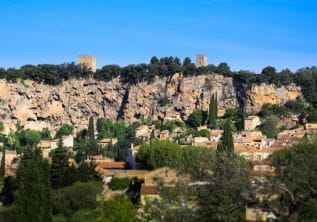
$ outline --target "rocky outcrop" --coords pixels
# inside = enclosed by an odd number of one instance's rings
[[[263,83],[259,85],[253,85],[250,90],[246,93],[247,96],[246,109],[248,112],[253,113],[259,112],[263,104],[283,104],[288,101],[291,100],[295,100],[297,97],[302,96],[301,90],[299,86],[294,85],[284,86],[278,87],[274,85],[273,84],[269,85]]]
[[[176,74],[171,78],[156,79],[153,83],[142,82],[135,85],[122,84],[118,78],[105,82],[92,79],[74,79],[65,81],[58,86],[52,86],[41,84],[28,80],[16,83],[10,83],[4,80],[0,80],[0,117],[6,128],[6,132],[15,129],[15,124],[19,122],[24,128],[37,129],[48,127],[55,131],[63,123],[72,123],[78,130],[86,127],[90,116],[110,118],[114,120],[121,119],[127,122],[133,122],[142,117],[154,119],[187,119],[194,109],[199,108],[208,111],[209,101],[212,94],[217,93],[219,106],[219,113],[223,113],[226,108],[234,108],[238,106],[237,93],[232,78],[219,75],[204,75],[188,77],[184,77],[180,74]],[[248,112],[257,112],[264,103],[278,104],[294,99],[301,94],[300,88],[296,86],[277,87],[273,85],[262,85],[251,86],[247,93],[246,104]],[[159,103],[162,99],[165,103]]]

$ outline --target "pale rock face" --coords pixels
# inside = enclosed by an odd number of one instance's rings
[[[284,86],[278,87],[272,84],[271,85],[263,84],[263,83],[259,85],[253,85],[247,94],[248,96],[247,106],[247,110],[254,113],[260,111],[261,108],[263,104],[283,104],[290,100],[295,100],[297,97],[302,96],[301,90],[299,86],[294,85]]]
[[[179,119],[186,120],[195,108],[199,108],[207,111],[212,94],[217,93],[219,112],[223,112],[227,108],[234,108],[238,106],[237,94],[232,78],[219,75],[205,75],[185,77],[181,74],[176,74],[169,78],[158,78],[152,83],[141,82],[135,85],[123,85],[118,77],[108,82],[98,81],[91,79],[74,79],[65,81],[58,86],[52,86],[41,84],[28,80],[23,82],[11,83],[0,79],[0,121],[5,123],[6,131],[14,130],[18,122],[26,128],[39,130],[46,127],[56,131],[62,123],[72,123],[78,131],[87,127],[89,117],[94,116],[95,118],[104,117],[114,120],[121,118],[130,123],[141,117],[154,119]],[[262,105],[266,103],[274,104],[281,103],[294,99],[301,94],[300,88],[296,86],[279,87],[263,84],[259,86],[255,85],[247,92],[246,105],[247,109],[251,114],[259,111]],[[158,99],[166,96],[170,102],[162,108],[158,103]]]

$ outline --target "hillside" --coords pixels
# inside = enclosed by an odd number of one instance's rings
[[[204,74],[196,76],[184,76],[180,74],[175,74],[170,77],[161,78],[157,77],[150,83],[144,81],[133,84],[122,83],[119,76],[109,81],[100,81],[91,78],[85,79],[72,79],[64,81],[60,84],[55,86],[40,83],[30,80],[19,81],[12,83],[4,79],[0,80],[0,111],[1,119],[7,129],[14,129],[17,122],[26,128],[37,129],[48,127],[54,130],[62,123],[70,122],[80,129],[87,126],[89,116],[106,117],[116,120],[122,119],[127,122],[133,122],[141,118],[162,119],[162,120],[179,118],[185,121],[195,108],[201,108],[207,111],[210,98],[213,93],[217,93],[219,104],[219,113],[224,112],[225,109],[238,107],[242,100],[248,113],[257,113],[264,103],[277,104],[282,104],[297,97],[302,95],[300,87],[293,85],[279,87],[272,84],[266,84],[236,85],[231,77],[213,74]]]

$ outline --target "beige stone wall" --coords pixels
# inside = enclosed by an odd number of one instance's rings
[[[85,66],[93,72],[96,72],[96,57],[94,56],[88,56],[80,55],[78,59],[78,64],[83,65]]]

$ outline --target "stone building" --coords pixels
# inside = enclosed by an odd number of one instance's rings
[[[208,61],[207,56],[198,54],[196,58],[196,65],[197,69],[199,67],[204,67],[208,65]]]
[[[261,121],[259,117],[257,116],[247,116],[249,117],[245,118],[244,122],[245,128],[246,131],[250,131],[255,129],[255,128],[261,124]]]
[[[78,60],[78,64],[84,66],[89,69],[93,72],[96,72],[96,58],[95,56],[87,55],[79,55]]]

